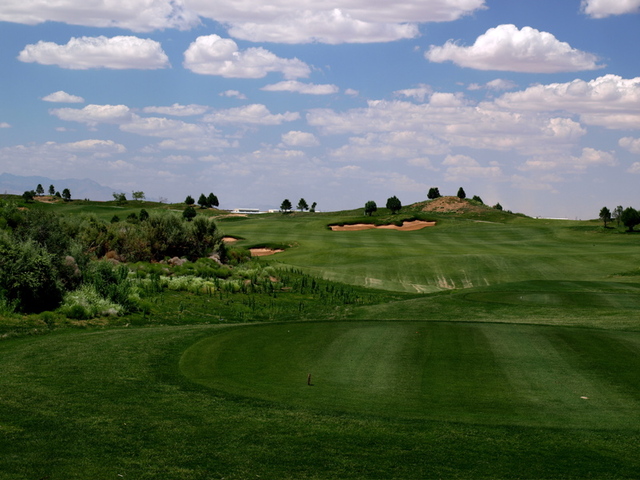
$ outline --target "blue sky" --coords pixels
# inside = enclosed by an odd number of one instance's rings
[[[638,191],[640,172],[640,0],[400,0],[394,3],[378,0],[65,0],[4,0],[0,6],[0,172],[53,178],[89,178],[121,192],[144,191],[148,198],[179,202],[188,195],[215,192],[224,208],[246,207],[277,208],[285,197],[296,203],[301,197],[325,211],[360,207],[370,199],[382,205],[394,194],[405,204],[424,200],[430,187],[437,186],[442,194],[455,195],[459,187],[493,205],[499,201],[505,208],[534,216],[596,218],[601,206],[640,206]]]

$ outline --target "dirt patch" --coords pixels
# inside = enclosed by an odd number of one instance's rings
[[[250,252],[252,257],[267,256],[282,252],[285,250],[280,249],[258,248],[253,248],[249,249]]]
[[[456,196],[447,196],[431,200],[423,203],[422,211],[427,212],[455,213],[472,212],[486,212],[488,208],[487,206],[473,205],[475,204],[470,203],[465,199],[461,199]]]
[[[231,237],[227,236],[222,238],[222,241],[226,243],[232,243],[238,241],[238,239],[234,237]]]
[[[331,226],[332,231],[358,231],[372,229],[384,229],[402,231],[413,231],[428,227],[435,226],[436,222],[430,222],[419,220],[415,220],[413,221],[405,222],[400,226],[392,224],[388,225],[360,224],[342,225],[344,226],[336,225]]]

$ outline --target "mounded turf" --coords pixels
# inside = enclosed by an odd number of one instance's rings
[[[456,422],[507,425],[552,426],[566,428],[640,428],[640,333],[534,326],[436,322],[340,322],[325,323],[284,324],[226,330],[199,342],[185,351],[180,363],[182,372],[197,383],[231,393],[323,411],[344,411],[383,417],[434,419]],[[308,372],[312,375],[312,388],[306,384]]]

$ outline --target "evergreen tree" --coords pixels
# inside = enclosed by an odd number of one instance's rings
[[[185,199],[184,203],[189,206],[193,205],[195,202],[195,200],[189,194]]]
[[[292,205],[289,199],[284,199],[280,207],[280,211],[284,213],[290,212],[292,208]]]
[[[212,207],[217,207],[219,206],[219,202],[217,196],[212,193],[210,193],[207,198],[209,206]]]
[[[297,208],[299,211],[308,210],[308,205],[304,198],[301,198],[298,203],[297,206]]]
[[[428,199],[435,199],[441,197],[438,187],[432,187],[429,189],[428,196],[427,194]]]
[[[68,188],[64,188],[62,194],[62,198],[66,201],[71,201],[71,194],[69,189]]]
[[[207,198],[202,192],[198,200],[198,206],[199,204],[201,208],[204,208],[209,207],[209,203]]]
[[[38,184],[35,191],[38,196],[42,196],[44,193],[44,189],[42,185],[40,184]]]
[[[604,224],[604,228],[606,228],[608,223],[612,218],[610,210],[605,206],[600,211],[599,216],[600,220],[602,220]]]
[[[463,188],[461,187],[460,187],[457,193],[458,198],[463,199],[467,198],[466,197],[466,194]]]
[[[193,219],[197,214],[195,210],[192,205],[189,205],[183,212],[182,217],[189,222],[193,220]]]
[[[50,196],[54,196],[56,191],[54,186],[52,185],[50,185],[48,191],[48,192]]]

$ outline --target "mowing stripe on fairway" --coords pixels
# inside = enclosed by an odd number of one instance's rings
[[[222,331],[195,344],[184,352],[180,365],[183,374],[197,383],[234,394],[290,404],[300,407],[354,412],[379,416],[434,419],[475,423],[583,428],[640,428],[640,333],[585,330],[550,327],[442,322],[336,322],[272,325]],[[307,373],[312,373],[313,388],[306,385]]]

